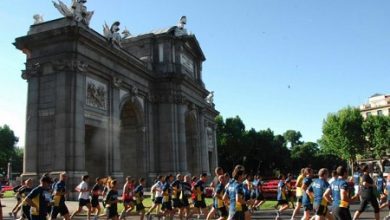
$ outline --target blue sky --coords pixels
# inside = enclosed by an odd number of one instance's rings
[[[322,123],[327,114],[349,105],[357,106],[367,101],[368,97],[375,93],[390,93],[390,61],[390,1],[346,0],[342,1],[308,0],[218,0],[208,1],[204,0],[190,1],[150,0],[135,1],[121,0],[104,1],[89,0],[87,8],[95,11],[90,27],[101,33],[105,21],[110,24],[117,20],[121,21],[121,28],[127,27],[132,34],[140,34],[154,29],[175,25],[182,14],[187,16],[187,29],[195,34],[204,52],[207,59],[203,66],[203,79],[208,89],[215,91],[215,106],[225,118],[239,115],[248,129],[252,127],[257,130],[270,128],[279,134],[289,129],[300,130],[305,141],[315,141],[321,137]],[[25,35],[33,21],[32,16],[37,13],[43,15],[45,21],[62,17],[48,0],[18,0],[8,1],[0,0],[0,18],[2,30],[0,36],[0,125],[8,124],[21,139],[19,146],[24,146],[25,117],[27,84],[20,76],[26,57],[11,44],[16,37]],[[69,5],[70,0],[63,0]]]

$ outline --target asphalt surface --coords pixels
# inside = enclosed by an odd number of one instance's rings
[[[12,219],[9,214],[16,203],[16,198],[5,198],[0,200],[4,207],[2,208],[3,214],[3,220],[10,220]],[[275,219],[276,215],[275,210],[269,209],[265,209],[263,210],[255,211],[252,216],[252,219]],[[361,215],[360,219],[374,219],[374,215],[372,207],[368,207],[366,211]],[[68,208],[71,213],[78,208],[78,201],[67,201],[66,203]],[[292,214],[293,209],[286,209],[281,215],[279,219],[290,219]],[[388,208],[382,209],[380,214],[381,218],[379,219],[384,219],[384,217],[390,214]],[[358,209],[359,205],[358,203],[351,205],[351,216]],[[129,216],[125,218],[128,220],[139,219],[139,216]],[[80,216],[75,216],[74,219],[86,219],[85,215]],[[302,215],[303,214],[299,214],[295,219],[301,219]],[[155,216],[153,219],[157,219]]]

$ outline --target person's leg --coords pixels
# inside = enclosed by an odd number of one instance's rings
[[[300,212],[301,204],[301,202],[300,201],[297,201],[295,208],[291,217],[291,219],[294,219],[296,215]],[[297,199],[299,200],[299,198]]]
[[[375,217],[376,220],[379,220],[380,218],[380,211],[378,202],[376,198],[372,198],[371,200],[371,204],[374,209]]]
[[[82,206],[79,206],[78,209],[71,214],[70,219],[71,219],[77,214],[81,212],[82,208]]]
[[[206,220],[210,220],[210,219],[214,218],[214,215],[216,211],[216,208],[212,207],[208,214],[206,218]]]
[[[360,207],[355,213],[353,218],[354,220],[359,219],[359,215],[360,216],[362,212],[364,212],[365,209],[368,203],[368,200],[364,199],[361,201]]]

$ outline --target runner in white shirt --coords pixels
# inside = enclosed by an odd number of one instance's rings
[[[87,219],[90,220],[91,206],[89,195],[90,195],[90,188],[89,190],[87,181],[89,180],[89,176],[88,175],[84,175],[83,177],[82,175],[82,182],[74,189],[79,192],[79,198],[78,196],[79,204],[78,210],[77,210],[72,214],[70,218],[72,219],[74,215],[75,215],[82,211],[83,206],[86,206],[88,210],[87,215]]]
[[[154,192],[154,194],[153,205],[146,214],[147,215],[149,215],[156,207],[157,209],[157,215],[159,215],[162,202],[163,194],[162,188],[164,179],[163,176],[159,176],[157,177],[157,181],[151,188],[151,192],[152,196]]]

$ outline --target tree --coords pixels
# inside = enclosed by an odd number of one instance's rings
[[[284,139],[289,143],[290,143],[291,148],[299,144],[300,144],[304,143],[300,141],[300,138],[302,138],[302,136],[300,132],[299,131],[291,130],[287,130],[283,135]]]
[[[298,145],[291,149],[291,157],[294,161],[294,165],[300,165],[294,168],[296,169],[300,169],[301,167],[305,167],[309,165],[312,165],[315,160],[317,155],[319,151],[318,144],[317,144],[313,142],[305,142],[305,143]]]
[[[386,116],[379,115],[377,116],[369,116],[363,123],[363,130],[365,134],[365,136],[368,142],[368,145],[373,154],[374,157],[379,158],[386,154],[386,149],[387,151],[390,147],[390,117]]]
[[[18,141],[18,137],[15,136],[13,131],[10,129],[8,125],[3,125],[5,126],[0,126],[0,172],[4,173],[7,169],[7,165],[14,155],[14,150],[15,145]]]
[[[237,116],[233,118],[227,118],[224,123],[222,117],[216,117],[217,123],[217,143],[219,143],[218,148],[218,152],[221,166],[228,170],[232,169],[237,163],[242,163],[247,152],[242,149],[246,149],[244,146],[245,141],[244,140],[245,126],[241,119]]]
[[[341,156],[344,159],[348,161],[351,166],[356,160],[356,155],[362,153],[366,144],[362,127],[363,122],[363,118],[360,113],[359,109],[350,107],[348,107],[341,110],[334,114],[329,114],[323,124],[322,130],[323,134],[321,139],[320,144],[323,150],[328,153]]]

